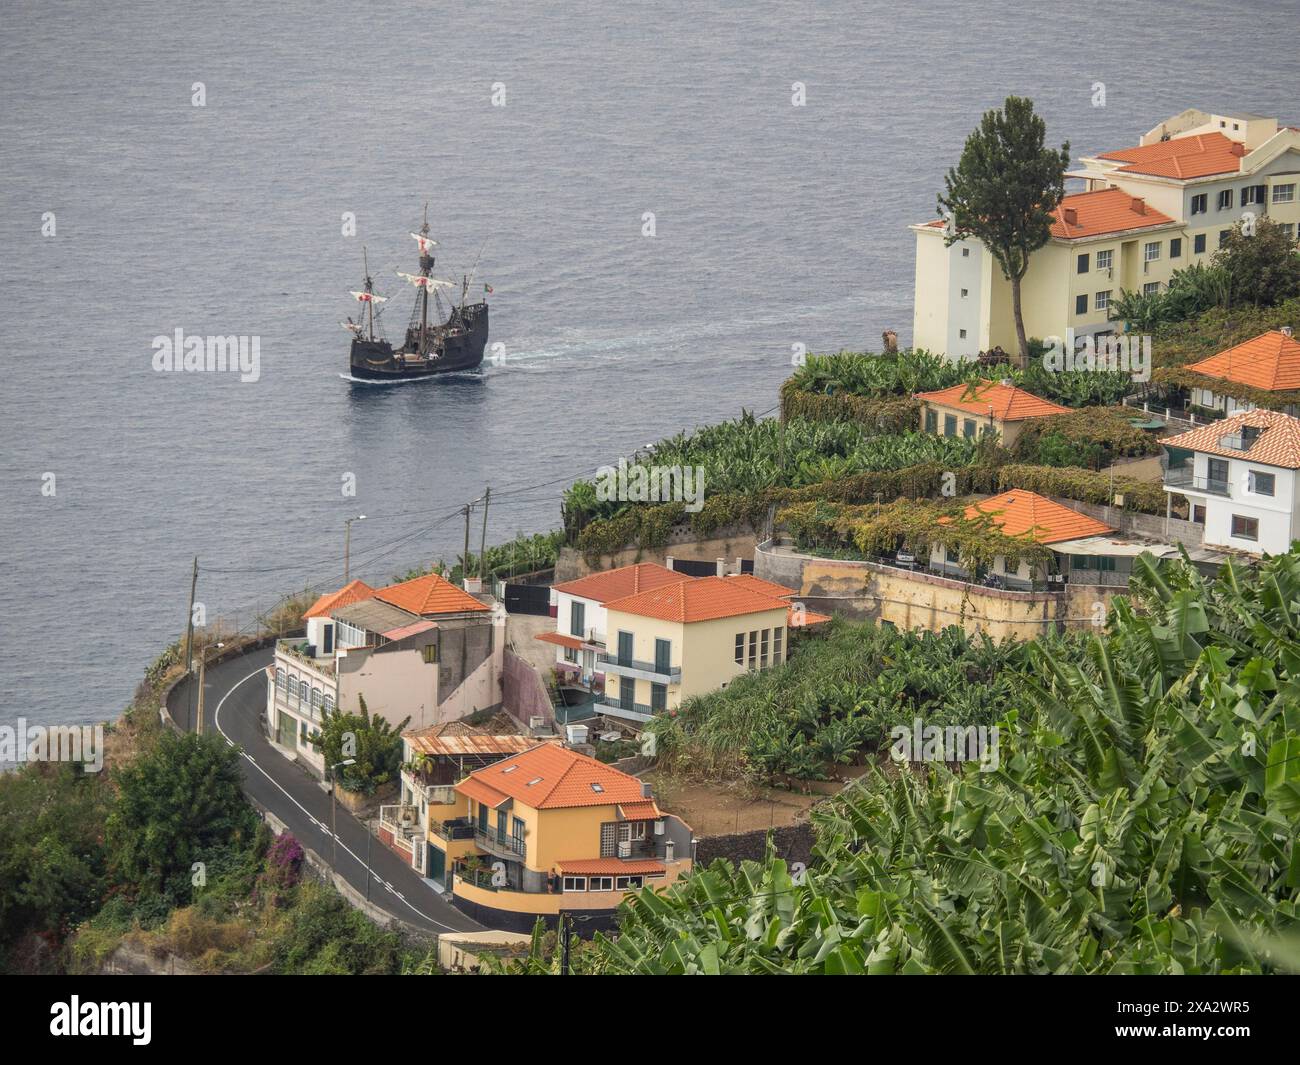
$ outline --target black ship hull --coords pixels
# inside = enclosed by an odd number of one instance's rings
[[[447,324],[437,328],[426,355],[420,355],[418,330],[409,331],[405,344],[396,349],[387,341],[353,338],[350,351],[350,376],[362,380],[387,382],[430,378],[437,375],[471,370],[481,365],[488,337],[488,305],[482,302],[455,308]]]

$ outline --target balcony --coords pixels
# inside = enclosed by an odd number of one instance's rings
[[[1166,471],[1164,482],[1165,487],[1223,496],[1231,495],[1230,481],[1194,475],[1192,466],[1173,467]]]
[[[443,822],[431,821],[430,830],[433,834],[446,841],[462,841],[476,839],[475,825],[467,818],[457,818]]]
[[[526,852],[525,841],[491,826],[482,826],[475,824],[473,828],[473,837],[476,844],[491,853],[503,856],[522,860]]]
[[[607,653],[597,655],[597,662],[606,667],[606,672],[623,676],[627,676],[665,684],[681,684],[681,667],[662,666],[656,663],[624,658]]]
[[[395,843],[408,845],[411,839],[421,834],[422,830],[419,823],[419,813],[416,807],[400,804],[380,805],[380,827],[391,833]]]
[[[594,704],[594,708],[597,713],[638,721],[650,721],[656,712],[652,706],[623,700],[615,696],[605,695],[597,698]]]
[[[276,642],[276,653],[291,657],[313,669],[324,677],[334,678],[335,674],[335,661],[333,657],[319,658],[314,658],[306,652],[308,645],[305,640],[299,639],[281,639]]]

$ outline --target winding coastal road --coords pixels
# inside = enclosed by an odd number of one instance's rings
[[[268,648],[229,659],[206,670],[204,732],[218,734],[241,750],[245,791],[253,800],[276,815],[302,844],[312,850],[334,865],[334,838],[331,832],[331,799],[318,780],[277,752],[262,733],[260,718],[266,703],[266,670],[274,651]],[[363,896],[369,891],[370,902],[399,920],[436,934],[483,928],[454,907],[403,860],[377,840],[343,805],[337,806],[337,871]],[[188,731],[194,728],[197,681],[185,680],[172,691],[168,706],[176,723]]]

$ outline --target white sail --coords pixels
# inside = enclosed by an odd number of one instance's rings
[[[420,234],[412,233],[409,235],[418,242],[420,255],[428,254],[429,249],[438,246],[438,242]]]
[[[343,328],[351,332],[359,334],[361,332],[361,328],[360,324],[348,321],[339,323]]]
[[[388,298],[373,293],[352,291],[351,293],[359,302],[374,302],[379,303],[386,302]]]
[[[432,289],[442,287],[449,288],[454,287],[453,282],[435,278],[405,273],[399,271],[398,276],[418,288]]]

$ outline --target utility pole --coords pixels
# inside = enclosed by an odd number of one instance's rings
[[[561,912],[559,917],[561,948],[561,968],[560,975],[571,975],[570,968],[570,956],[571,922],[567,913]]]
[[[481,582],[485,575],[486,536],[488,517],[488,510],[490,499],[490,487],[486,487],[484,498],[484,510],[482,527],[481,542],[479,565],[479,576]]]
[[[187,621],[185,651],[186,673],[190,673],[192,669],[192,653],[193,645],[194,615],[193,611],[198,571],[196,555],[193,560],[192,575],[187,616]]]
[[[469,576],[469,556],[471,504],[466,504],[463,508],[465,519],[464,552],[462,558],[462,587],[464,587]]]

